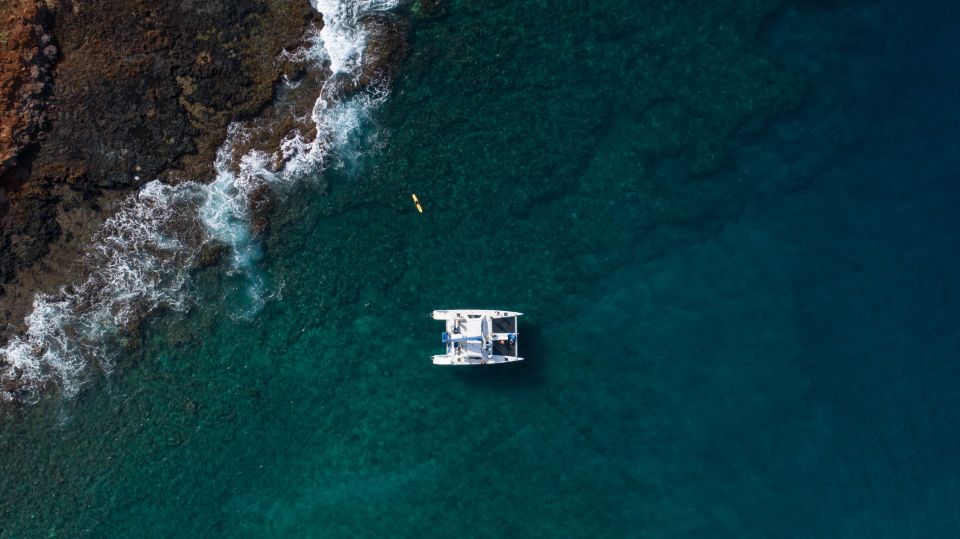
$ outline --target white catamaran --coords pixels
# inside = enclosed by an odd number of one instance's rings
[[[433,363],[437,365],[482,365],[515,362],[524,359],[518,355],[518,344],[517,319],[522,313],[509,311],[460,309],[462,310],[435,310],[432,314],[433,319],[445,321],[445,330],[441,336],[447,353],[433,356]]]

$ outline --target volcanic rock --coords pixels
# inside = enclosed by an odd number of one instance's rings
[[[258,115],[271,101],[279,80],[298,69],[277,60],[281,52],[302,45],[307,28],[320,24],[308,0],[220,0],[160,2],[145,0],[15,0],[0,7],[0,283],[4,288],[0,324],[0,345],[21,326],[37,292],[50,293],[82,276],[80,264],[89,238],[129,191],[157,177],[169,182],[213,180],[215,155],[231,123]]]
[[[50,83],[49,69],[57,54],[57,49],[46,30],[50,17],[45,6],[35,0],[16,0],[0,8],[0,179],[17,163],[17,157],[31,145],[44,124],[45,97]],[[0,195],[0,204],[4,203],[4,196]],[[5,189],[0,184],[0,194]]]

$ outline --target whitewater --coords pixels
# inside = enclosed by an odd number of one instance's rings
[[[253,148],[235,160],[235,150],[250,137],[249,127],[238,123],[231,126],[214,164],[215,176],[210,183],[184,182],[172,186],[153,179],[131,195],[95,235],[83,263],[91,269],[85,281],[61,288],[55,295],[36,295],[24,332],[0,348],[0,402],[33,401],[54,387],[66,398],[75,397],[93,372],[111,373],[114,355],[123,337],[149,315],[163,309],[184,312],[193,306],[191,275],[203,253],[212,245],[228,245],[231,255],[229,271],[248,276],[252,313],[268,298],[266,286],[257,274],[256,261],[262,256],[250,223],[257,196],[266,189],[274,192],[344,162],[355,133],[370,120],[371,113],[389,96],[386,80],[351,92],[344,89],[347,83],[357,84],[365,61],[364,54],[371,36],[363,18],[395,9],[401,0],[311,0],[314,8],[322,15],[323,27],[310,33],[308,45],[296,51],[283,51],[282,56],[327,66],[330,72],[317,94],[310,117],[298,119],[313,125],[315,136],[293,128],[272,152]],[[286,84],[294,88],[298,83],[287,80]]]

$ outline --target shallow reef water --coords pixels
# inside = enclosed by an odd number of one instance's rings
[[[518,2],[462,1],[413,3],[411,52],[389,97],[349,147],[352,156],[323,171],[324,182],[300,182],[284,192],[256,264],[272,296],[254,316],[238,316],[249,282],[218,267],[193,274],[197,308],[156,318],[106,379],[88,385],[76,399],[46,399],[0,419],[0,537],[953,537],[960,531],[960,431],[957,426],[960,295],[959,159],[953,150],[960,131],[957,7],[944,1],[920,9],[896,1],[832,2]],[[475,370],[433,367],[441,328],[427,314],[457,305],[522,310],[519,364]],[[412,192],[424,203],[421,215],[410,202]]]

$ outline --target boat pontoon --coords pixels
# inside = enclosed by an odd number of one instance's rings
[[[433,319],[445,321],[445,330],[442,334],[442,340],[446,350],[445,354],[433,356],[433,363],[439,365],[479,365],[515,362],[524,359],[518,356],[518,344],[517,319],[522,313],[509,311],[460,309],[462,310],[437,310],[432,313]]]

